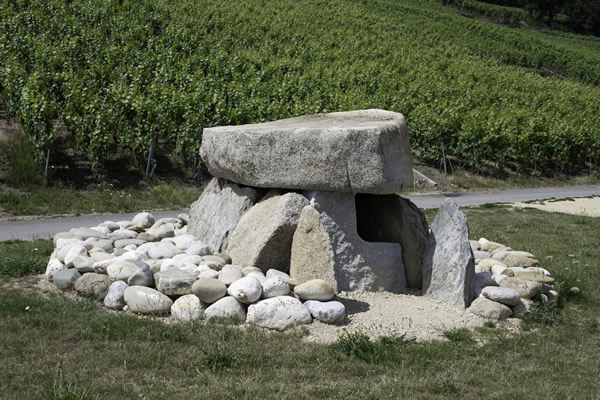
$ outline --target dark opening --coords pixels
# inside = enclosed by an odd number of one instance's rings
[[[398,196],[391,195],[356,194],[355,198],[357,221],[357,227],[358,235],[364,240],[370,242],[379,242],[400,243],[399,232],[399,227],[401,223],[398,207]]]

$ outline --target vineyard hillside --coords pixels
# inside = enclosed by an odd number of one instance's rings
[[[450,157],[465,168],[478,169],[482,162],[550,173],[597,170],[600,157],[600,39],[561,32],[495,24],[481,19],[470,18],[434,0],[250,0],[239,2],[184,0],[0,0],[0,94],[8,113],[18,118],[40,157],[54,147],[58,126],[63,124],[97,168],[118,144],[138,154],[146,153],[154,139],[170,143],[186,158],[197,154],[200,128],[266,121],[313,113],[379,108],[400,112],[408,117],[412,144],[423,161],[434,165]]]

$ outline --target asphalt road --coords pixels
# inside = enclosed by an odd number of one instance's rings
[[[576,186],[552,188],[516,189],[479,192],[443,193],[410,195],[402,196],[408,198],[421,208],[436,208],[440,206],[446,197],[451,197],[461,206],[469,206],[490,203],[511,203],[523,201],[554,198],[583,197],[594,195],[600,195],[600,185],[589,185],[585,186]],[[37,238],[49,238],[58,232],[67,231],[72,228],[91,227],[108,220],[117,221],[130,220],[134,217],[135,213],[122,214],[87,216],[66,217],[17,221],[0,221],[0,241],[19,239],[24,240],[31,240]],[[155,218],[174,217],[183,212],[187,212],[190,210],[167,211],[153,212]]]

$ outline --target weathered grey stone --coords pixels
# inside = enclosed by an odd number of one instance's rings
[[[522,298],[516,306],[512,307],[513,317],[518,318],[522,317],[524,313],[528,312],[533,304],[533,301],[529,299]]]
[[[155,259],[169,259],[175,257],[175,252],[173,248],[173,245],[169,244],[159,244],[161,245],[154,246],[148,249],[148,257]]]
[[[147,242],[144,240],[139,239],[139,235],[137,239],[126,239],[116,240],[114,243],[114,247],[117,248],[124,248],[132,244],[136,246],[136,248],[141,245]]]
[[[59,271],[67,269],[67,268],[61,261],[56,258],[50,258],[50,259],[47,265],[45,275],[48,280],[48,281],[52,282],[54,277],[55,276],[53,275]]]
[[[196,280],[196,275],[177,269],[171,269],[173,270],[162,271],[155,274],[156,289],[167,295],[181,295],[190,294],[192,285]]]
[[[206,308],[204,315],[205,315],[205,319],[208,323],[231,324],[240,324],[246,321],[246,313],[243,305],[233,297],[228,296],[223,298],[222,298]]]
[[[90,253],[93,249],[100,249],[106,252],[112,252],[114,245],[113,247],[113,242],[112,240],[104,239],[100,239],[98,240],[94,240],[86,241],[86,247],[93,246],[89,250]]]
[[[227,247],[229,239],[242,215],[254,205],[258,199],[259,193],[255,188],[240,186],[234,183],[221,179],[214,178],[207,186],[197,201],[192,204],[190,214],[190,219],[188,227],[188,232],[196,237],[217,252],[224,251]]]
[[[261,284],[263,289],[262,292],[262,298],[271,298],[279,296],[284,296],[288,294],[290,290],[287,280],[280,276],[274,276],[265,279]]]
[[[171,238],[175,236],[173,224],[166,223],[155,228],[149,229],[148,232],[149,233],[153,235],[159,240],[161,240],[167,238]]]
[[[99,224],[98,227],[104,227],[108,228],[111,232],[117,230],[121,228],[120,225],[113,221],[111,221],[110,220]]]
[[[505,257],[503,261],[507,266],[512,267],[534,267],[539,265],[539,261],[533,257],[528,256],[531,253],[519,252],[511,252]]]
[[[59,239],[64,239],[68,240],[71,239],[82,240],[79,238],[74,238],[76,237],[72,234],[68,232],[58,232],[60,233],[56,233],[53,237],[53,242],[56,249],[60,248],[61,247],[57,244],[59,243]]]
[[[188,248],[185,250],[186,254],[203,256],[210,255],[211,255],[213,251],[211,247],[203,242],[201,241],[194,241],[196,242],[190,244]]]
[[[151,213],[147,212],[141,212],[143,213],[138,213],[131,221],[133,225],[135,225],[139,226],[143,228],[149,228],[155,223],[155,219],[153,215]]]
[[[432,224],[427,248],[424,259],[423,291],[426,295],[440,300],[448,304],[466,308],[470,305],[474,292],[474,277],[475,273],[474,258],[469,239],[469,230],[466,218],[453,199],[446,198]]]
[[[515,274],[516,277],[523,280],[539,282],[550,285],[554,284],[555,279],[542,273],[537,271],[533,271],[525,270],[526,271],[519,272]]]
[[[299,325],[312,323],[312,319],[309,312],[300,301],[295,298],[288,296],[281,296],[268,299],[262,300],[248,307],[247,322],[260,327],[282,331]]]
[[[262,285],[267,278],[265,276],[262,272],[251,272],[246,275],[246,276],[253,277],[258,280],[261,284]]]
[[[139,286],[154,287],[154,274],[152,270],[148,267],[142,267],[136,271],[129,277],[127,281],[128,285],[133,286]]]
[[[223,259],[225,264],[232,264],[232,260],[229,254],[225,252],[216,252],[212,255],[215,257],[218,257],[222,259],[222,261]],[[208,258],[210,258],[209,256]]]
[[[109,286],[108,292],[104,298],[104,305],[105,307],[117,310],[122,310],[125,305],[124,292],[129,286],[128,284],[122,281],[115,281]]]
[[[142,240],[143,240],[146,242],[155,242],[159,240],[156,236],[146,232],[141,232],[143,233],[138,234],[137,239]]]
[[[289,271],[292,241],[302,210],[308,203],[308,198],[296,193],[290,193],[274,197],[258,203],[242,216],[229,241],[227,252],[231,257],[234,264],[245,266],[256,266],[265,272],[272,268],[284,271]]]
[[[225,265],[221,270],[218,279],[226,285],[231,285],[231,284],[244,276],[242,272],[242,267],[238,265]]]
[[[112,263],[107,267],[106,272],[112,280],[121,280],[127,282],[130,277],[141,268],[134,263],[127,261],[123,260],[119,260]]]
[[[275,269],[268,269],[265,274],[266,278],[279,277],[283,278],[286,282],[290,279],[290,275],[285,272]]]
[[[67,268],[71,268],[75,265],[73,265],[73,261],[76,257],[81,256],[88,256],[87,250],[85,246],[77,244],[70,247],[69,251],[67,253],[64,258],[64,262],[67,267]]]
[[[182,221],[183,224],[186,225],[189,223],[189,214],[185,213],[181,213],[179,214],[178,214],[177,218]]]
[[[53,282],[57,288],[63,291],[68,291],[73,289],[76,281],[82,276],[77,270],[72,268],[73,269],[67,269],[56,271],[53,276]]]
[[[321,279],[314,279],[295,286],[294,293],[303,300],[315,300],[326,301],[331,300],[334,296],[334,291],[332,287],[325,281]]]
[[[483,288],[489,286],[498,286],[496,281],[493,279],[493,275],[489,272],[480,272],[475,274],[474,279],[474,287],[479,288]]]
[[[184,262],[184,263],[189,264],[199,265],[201,264],[203,260],[201,256],[197,255],[192,255],[184,253],[180,254],[178,254],[173,257],[173,260]]]
[[[489,286],[482,289],[482,295],[489,299],[506,305],[510,307],[518,304],[521,298],[519,292],[510,288],[506,288]]]
[[[225,284],[217,279],[205,278],[200,278],[194,282],[191,289],[192,293],[198,297],[201,301],[208,304],[213,303],[225,296],[227,292],[227,288]]]
[[[101,301],[106,296],[110,286],[111,286],[111,279],[107,275],[92,273],[85,273],[75,282],[74,289],[80,295],[86,297],[90,297]]]
[[[356,205],[354,195],[349,193],[323,192],[305,192],[312,204],[303,208],[293,240],[290,268],[290,276],[300,282],[312,279],[324,279],[337,291],[385,291],[397,292],[406,288],[406,280],[402,258],[402,249],[398,243],[378,243],[365,241],[358,234],[357,225]]]
[[[84,239],[91,238],[89,237],[95,238],[99,238],[103,236],[103,233],[97,230],[89,228],[74,228],[69,231],[69,232],[75,236]]]
[[[467,310],[472,313],[488,319],[500,320],[508,318],[512,315],[512,310],[505,305],[488,299],[488,298],[482,296],[477,298],[473,301],[471,305]]]
[[[242,303],[249,304],[259,300],[262,294],[262,287],[260,282],[256,278],[249,276],[245,277],[237,280],[231,284],[228,288],[227,293],[238,301]]]
[[[108,235],[108,239],[115,241],[125,239],[133,239],[137,238],[138,234],[137,232],[130,230],[124,229],[120,229],[115,231]]]
[[[487,259],[491,257],[491,255],[489,252],[483,251],[474,251],[473,254],[476,259]]]
[[[175,300],[175,301],[171,307],[171,313],[172,317],[176,320],[183,321],[191,321],[201,319],[204,317],[205,306],[201,303],[197,296],[192,294],[182,296]]]
[[[161,314],[169,312],[173,302],[168,296],[154,289],[143,286],[130,286],[124,290],[124,299],[129,311],[133,313],[150,314]]]
[[[165,239],[162,241],[167,241],[172,243],[173,244],[178,248],[183,249],[181,250],[186,250],[188,247],[199,240],[194,236],[190,234],[183,234],[183,233],[170,238]]]
[[[533,298],[541,292],[542,284],[538,282],[528,281],[521,280],[523,279],[507,277],[498,281],[498,285],[501,287],[511,288],[517,290],[522,298]]]
[[[386,242],[399,243],[402,250],[402,258],[408,287],[418,289],[422,288],[422,267],[423,255],[428,242],[429,228],[425,216],[416,205],[409,200],[395,195],[381,195],[357,194],[355,198],[357,213],[357,227],[359,236],[368,242]]]
[[[324,302],[312,300],[309,300],[303,303],[313,318],[322,322],[329,324],[343,322],[346,312],[345,306],[341,302],[335,301],[330,301]]]
[[[387,194],[395,193],[413,184],[412,159],[406,122],[401,114],[380,110],[357,111],[312,115],[259,124],[210,128],[204,130],[200,156],[212,175],[246,185],[259,187],[334,191],[341,192]]]
[[[242,270],[243,275],[246,276],[252,272],[256,272],[261,274],[264,275],[264,274],[260,268],[254,267],[243,267]]]

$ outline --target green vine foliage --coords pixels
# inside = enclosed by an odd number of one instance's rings
[[[141,154],[147,152],[154,136],[172,144],[178,153],[190,158],[197,154],[200,127],[258,122],[314,113],[379,107],[404,113],[408,118],[412,144],[426,161],[436,163],[444,156],[454,156],[472,168],[484,161],[533,167],[548,171],[570,171],[582,168],[588,160],[600,158],[600,39],[549,31],[538,32],[464,18],[435,0],[320,0],[267,2],[260,0],[224,3],[216,0],[103,0],[1,0],[0,5],[0,93],[9,111],[19,117],[39,155],[51,147],[55,139],[57,122],[62,120],[94,165],[101,165],[115,139]],[[540,76],[541,71],[551,71],[551,76]]]

